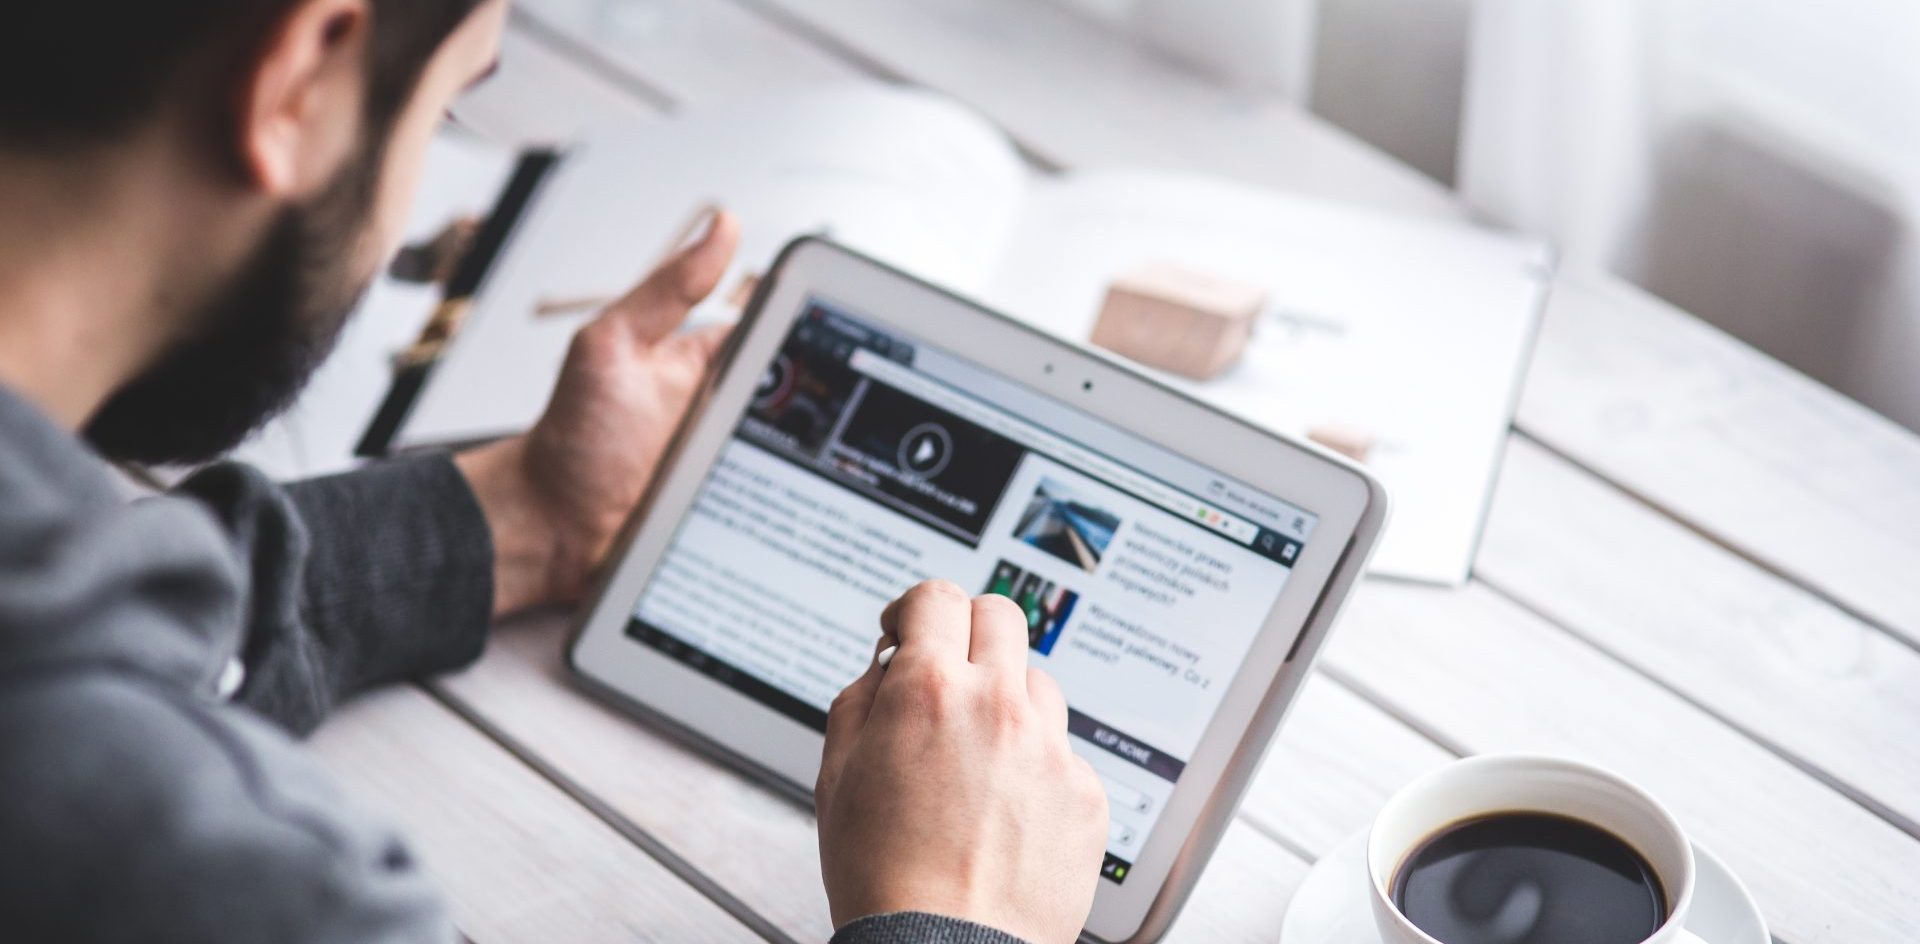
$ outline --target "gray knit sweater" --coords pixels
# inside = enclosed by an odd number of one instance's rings
[[[0,387],[0,938],[14,942],[443,942],[455,937],[444,906],[401,836],[382,819],[350,805],[296,742],[343,699],[375,685],[465,665],[483,646],[491,594],[492,549],[485,522],[461,475],[445,456],[405,460],[281,489],[242,465],[220,465],[193,476],[176,495],[126,503],[98,458],[24,401]],[[835,943],[1009,944],[1013,938],[976,925],[918,913],[862,918],[839,931]]]

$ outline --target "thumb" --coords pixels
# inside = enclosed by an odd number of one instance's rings
[[[728,268],[739,242],[739,225],[736,217],[727,210],[714,209],[704,234],[695,242],[670,255],[631,291],[607,307],[598,317],[623,323],[643,341],[651,343],[671,335],[684,320],[690,309],[711,294]]]

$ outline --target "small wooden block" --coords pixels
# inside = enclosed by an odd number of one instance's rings
[[[1216,376],[1242,356],[1254,323],[1266,303],[1265,290],[1167,262],[1154,262],[1135,266],[1113,279],[1092,333],[1091,342],[1137,362],[1203,381]]]
[[[1376,441],[1372,433],[1354,427],[1335,425],[1323,425],[1309,429],[1306,435],[1309,440],[1356,461],[1365,463]]]

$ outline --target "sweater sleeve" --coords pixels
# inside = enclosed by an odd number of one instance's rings
[[[286,734],[254,715],[151,676],[145,666],[71,662],[10,678],[0,688],[0,832],[7,853],[0,857],[0,939],[81,944],[140,941],[146,944],[243,944],[451,944],[456,937],[446,909],[420,862],[390,825],[357,809]]]
[[[899,912],[863,917],[850,922],[838,929],[829,944],[1027,944],[1023,940],[1001,931],[962,919],[919,912]]]
[[[204,500],[221,520],[250,571],[243,683],[236,698],[296,733],[310,732],[339,701],[382,683],[457,668],[478,657],[491,618],[493,552],[490,533],[476,499],[450,457],[439,454],[373,464],[357,471],[278,487],[255,469],[229,463],[212,467],[187,480],[181,490]]]

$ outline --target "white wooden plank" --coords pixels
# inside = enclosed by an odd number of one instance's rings
[[[1463,750],[1542,752],[1588,759],[1642,784],[1669,805],[1694,836],[1722,856],[1751,887],[1779,938],[1799,944],[1890,942],[1920,939],[1920,891],[1909,878],[1920,873],[1920,843],[1741,734],[1641,675],[1478,584],[1456,591],[1376,581],[1362,588],[1329,646],[1327,670]]]
[[[1389,716],[1348,689],[1318,674],[1310,678],[1243,802],[1241,816],[1314,860],[1332,850],[1344,839],[1367,826],[1391,793],[1420,774],[1454,760],[1453,754]]]
[[[1227,831],[1186,905],[1164,939],[1169,944],[1215,944],[1220,941],[1268,944],[1278,941],[1286,905],[1306,875],[1309,865],[1242,823]]]
[[[1548,312],[1517,420],[1522,429],[1681,520],[1917,645],[1920,640],[1920,499],[1920,438],[1682,312],[1611,280],[1563,276]]]
[[[565,626],[561,619],[545,617],[511,623],[498,629],[486,655],[473,668],[435,683],[463,706],[518,743],[536,750],[543,760],[736,895],[766,919],[801,940],[826,940],[831,930],[817,859],[817,845],[810,812],[648,729],[580,691],[567,679],[561,658]]]
[[[579,942],[603,941],[742,942],[759,940],[747,928],[602,823],[567,796],[418,689],[398,686],[350,705],[325,725],[310,746],[359,802],[395,817],[448,897],[458,927],[477,944],[539,940]]]
[[[1508,453],[1476,568],[1487,581],[1761,739],[1840,782],[1913,833],[1920,818],[1920,741],[1913,726],[1920,717],[1920,653],[1730,553],[1525,440],[1515,440]]]
[[[487,655],[473,668],[437,683],[467,710],[519,744],[535,746],[544,761],[651,835],[797,940],[823,940],[830,931],[810,811],[671,741],[570,686],[560,660],[564,626],[550,617],[519,622],[501,629]],[[1243,822],[1235,825],[1177,929],[1175,940],[1271,942],[1292,887],[1304,874],[1304,860]],[[1345,821],[1333,827],[1302,827],[1314,838],[1349,831]],[[1305,768],[1296,773],[1301,783],[1339,783]],[[1328,746],[1343,736],[1330,731],[1307,741]],[[1269,792],[1282,801],[1304,794],[1282,787]],[[1311,816],[1312,802],[1278,818]],[[1289,752],[1296,757],[1317,756],[1323,749]],[[1406,764],[1389,765],[1395,776]]]

